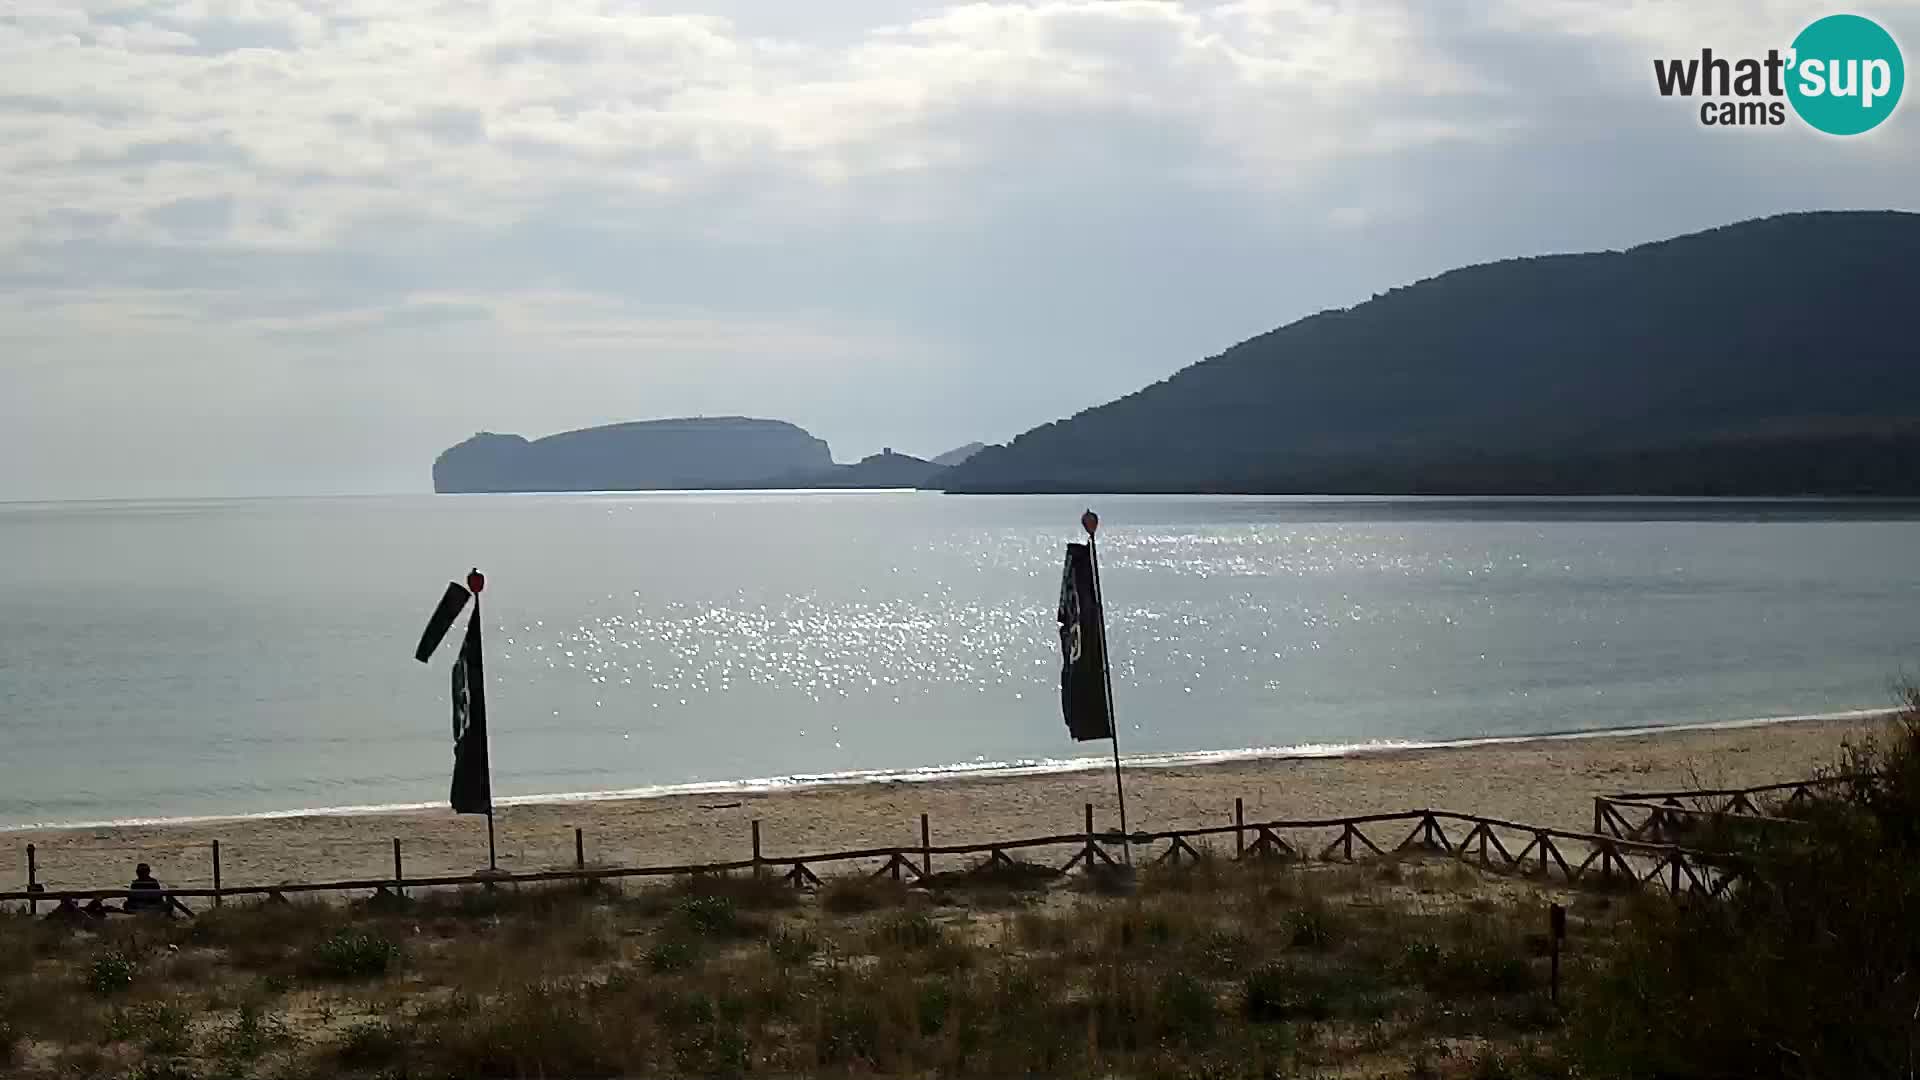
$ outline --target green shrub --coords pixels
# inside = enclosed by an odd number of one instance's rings
[[[924,1036],[932,1036],[940,1033],[945,1026],[954,1003],[954,994],[951,986],[945,979],[935,979],[922,985],[917,992],[915,1003],[915,1018],[918,1031]]]
[[[97,995],[106,996],[126,991],[133,985],[136,968],[132,959],[119,950],[110,948],[95,956],[88,968],[87,985],[90,991]]]
[[[722,936],[734,934],[738,929],[738,917],[732,898],[721,894],[689,895],[679,903],[676,913],[680,922],[694,933],[706,936]]]
[[[398,945],[369,930],[347,927],[337,931],[315,944],[311,952],[309,967],[320,976],[339,979],[356,979],[377,977],[385,974],[398,963],[400,952]]]
[[[688,971],[697,965],[700,957],[699,952],[693,943],[684,940],[666,939],[657,942],[649,948],[646,954],[646,963],[652,971],[664,973]]]
[[[1910,1073],[1920,995],[1912,961],[1920,952],[1920,786],[1920,692],[1909,690],[1906,707],[1880,735],[1844,749],[1837,772],[1875,777],[1869,784],[1828,788],[1795,810],[1801,824],[1753,830],[1730,859],[1744,874],[1719,903],[1630,903],[1596,978],[1583,981],[1571,998],[1570,1044],[1585,1077],[1714,1076],[1881,1077]]]

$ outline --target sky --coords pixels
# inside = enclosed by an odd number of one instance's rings
[[[1653,58],[1763,54],[1835,7],[1733,0],[1249,0],[1227,3],[1108,0],[949,4],[891,0],[731,0],[663,5],[632,0],[0,0],[0,500],[426,492],[437,452],[479,430],[537,435],[624,419],[749,414],[798,422],[849,462],[886,446],[925,457],[973,440],[993,442],[1147,385],[1256,333],[1465,264],[1521,255],[1615,248],[1762,215],[1805,209],[1920,208],[1920,101],[1907,101],[1874,133],[1840,140],[1804,128],[1703,128],[1695,104],[1657,96]],[[1877,0],[1867,13],[1920,58],[1920,2]]]

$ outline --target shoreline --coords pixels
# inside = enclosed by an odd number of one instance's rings
[[[1900,712],[1894,706],[1674,724],[1430,740],[1379,740],[1356,743],[1315,743],[1217,750],[1123,753],[1120,760],[1126,769],[1160,769],[1268,761],[1337,760],[1423,751],[1440,751],[1526,744],[1762,728],[1774,725],[1835,722],[1868,723]],[[872,769],[816,774],[648,785],[630,788],[495,797],[495,807],[537,807],[665,799],[705,795],[732,795],[905,783],[935,784],[978,779],[1037,777],[1104,771],[1111,767],[1110,756],[1088,756],[954,764],[896,769]],[[130,828],[165,828],[263,821],[428,814],[444,808],[444,801],[347,805],[235,813],[141,817],[0,825],[0,842],[15,834]]]
[[[1804,778],[1834,759],[1844,738],[1871,727],[1884,709],[1678,728],[1481,739],[1467,745],[1381,747],[1354,754],[1173,762],[1134,768],[1126,778],[1129,825],[1137,831],[1231,824],[1236,800],[1243,801],[1247,822],[1314,819],[1433,808],[1585,832],[1591,827],[1592,796],[1630,790],[1749,786]],[[574,866],[576,828],[589,866],[658,866],[724,862],[747,858],[753,833],[762,833],[768,860],[827,850],[855,850],[919,842],[920,815],[928,815],[935,845],[1081,833],[1088,804],[1101,831],[1115,827],[1112,776],[1092,766],[1021,774],[988,771],[917,781],[868,781],[566,801],[502,802],[496,814],[500,868],[514,872]],[[163,883],[180,888],[210,887],[216,841],[226,886],[273,885],[300,881],[392,878],[397,841],[408,877],[465,875],[487,865],[487,818],[438,807],[373,813],[299,814],[180,823],[16,830],[0,838],[0,879],[14,889],[26,884],[26,844],[36,845],[38,881],[49,889],[114,887],[128,879],[135,861],[150,862]]]

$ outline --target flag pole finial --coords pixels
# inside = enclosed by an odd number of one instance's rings
[[[1091,538],[1096,532],[1099,525],[1099,517],[1093,510],[1087,509],[1080,518],[1083,528]]]
[[[485,576],[476,568],[471,568],[467,578],[467,585],[470,592],[477,595],[483,591],[485,584]]]

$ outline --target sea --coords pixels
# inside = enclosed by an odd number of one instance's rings
[[[1060,714],[1057,612],[1064,544],[1079,537],[1082,510],[1096,508],[1121,754],[1145,764],[1715,723],[1885,707],[1920,667],[1920,502],[962,495],[913,492],[730,492],[0,503],[0,828],[444,804],[452,759],[448,646],[424,665],[413,648],[446,583],[481,568],[494,792],[503,799],[565,798],[1098,767],[1109,744],[1072,742]]]

